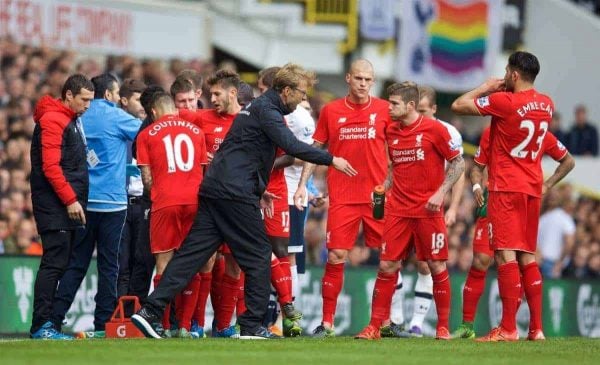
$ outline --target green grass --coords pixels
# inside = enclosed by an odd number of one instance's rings
[[[147,340],[143,339],[121,340],[82,340],[69,342],[19,340],[0,340],[0,361],[4,364],[58,364],[62,365],[77,364],[99,364],[106,365],[129,364],[193,364],[197,365],[212,364],[226,365],[231,364],[259,364],[263,365],[280,364],[284,365],[375,364],[417,364],[421,365],[438,364],[484,365],[489,364],[541,364],[580,365],[600,363],[600,340],[577,338],[566,338],[550,339],[544,342],[529,342],[480,344],[467,340],[444,342],[431,339],[386,339],[379,341],[360,341],[345,337],[325,340],[307,338],[263,341],[224,340],[220,339],[188,340]]]

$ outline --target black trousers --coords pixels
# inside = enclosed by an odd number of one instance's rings
[[[56,289],[59,281],[62,277],[68,265],[75,238],[75,230],[61,230],[59,231],[49,231],[41,233],[43,249],[43,253],[37,274],[34,289],[34,297],[32,323],[30,331],[32,333],[36,331],[46,322],[52,320],[53,304]]]
[[[153,268],[155,264],[154,258],[150,251],[149,232],[149,217],[150,203],[148,199],[141,197],[130,197],[129,199],[126,222],[122,232],[119,256],[119,273],[117,291],[119,297],[126,295],[136,295],[142,299],[146,298],[149,290]]]
[[[227,242],[235,259],[245,273],[245,301],[247,310],[238,320],[241,328],[252,332],[260,327],[267,308],[269,298],[271,267],[270,269],[271,246],[267,238],[259,206],[228,200],[219,200],[201,197],[198,212],[188,235],[165,269],[159,285],[146,301],[146,306],[158,316],[174,296],[184,288],[193,276],[209,259],[223,242]]]

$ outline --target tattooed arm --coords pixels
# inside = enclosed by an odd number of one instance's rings
[[[150,167],[149,165],[142,165],[138,167],[141,169],[142,181],[144,188],[144,194],[147,194],[147,196],[150,196],[150,193],[153,182]]]
[[[305,201],[307,192],[306,191],[306,185],[310,177],[313,173],[316,166],[315,164],[308,162],[304,162],[303,168],[296,192],[293,197],[295,206],[300,210],[304,210],[303,202]],[[324,144],[316,141],[315,140],[311,146],[318,148],[323,148]]]
[[[439,189],[431,196],[426,205],[426,209],[433,211],[439,211],[443,203],[444,197],[446,193],[450,190],[455,183],[463,173],[465,168],[465,163],[462,155],[458,155],[458,156],[449,162],[449,166],[446,170],[445,179]]]
[[[559,162],[559,166],[556,169],[552,176],[549,177],[543,184],[542,190],[542,194],[544,194],[551,188],[564,178],[575,166],[575,161],[571,154],[567,153]]]

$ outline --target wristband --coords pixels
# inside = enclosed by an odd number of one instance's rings
[[[480,184],[477,183],[473,185],[472,191],[474,192],[479,189],[481,189],[481,188]]]

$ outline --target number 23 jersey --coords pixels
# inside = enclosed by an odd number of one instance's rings
[[[207,164],[207,158],[205,136],[197,125],[173,115],[166,115],[153,123],[138,135],[137,148],[138,166],[146,165],[150,166],[153,181],[151,190],[152,210],[155,211],[168,206],[180,205],[197,204],[199,187],[203,177],[203,164]]]
[[[492,116],[488,162],[490,191],[515,192],[523,193],[540,198],[543,180],[543,174],[541,166],[541,158],[545,153],[549,155],[555,160],[560,160],[567,154],[567,150],[548,130],[554,109],[554,104],[549,97],[533,89],[529,89],[518,93],[504,92],[497,92],[481,98],[475,99],[475,104],[481,114],[485,116]]]

